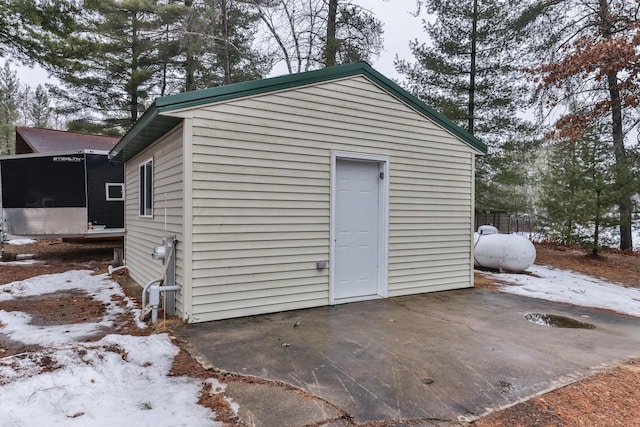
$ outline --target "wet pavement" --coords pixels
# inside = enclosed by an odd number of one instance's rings
[[[191,325],[177,332],[178,337],[188,342],[191,351],[221,370],[273,380],[272,388],[283,382],[301,389],[299,393],[280,393],[277,399],[273,389],[248,385],[229,389],[227,394],[240,404],[240,414],[248,425],[269,426],[279,419],[278,425],[347,425],[370,421],[384,421],[422,425],[452,425],[568,383],[640,354],[640,319],[592,309],[478,289],[468,289],[363,302]],[[531,313],[565,317],[594,325],[594,329],[557,328],[533,323],[524,316]]]
[[[543,326],[562,328],[593,329],[595,329],[595,325],[574,319],[568,317],[550,314],[532,313],[525,314],[525,318],[531,322]]]

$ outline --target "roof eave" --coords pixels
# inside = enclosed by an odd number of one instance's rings
[[[179,124],[183,120],[180,118],[160,115],[161,111],[154,103],[145,112],[134,124],[109,153],[109,160],[116,162],[125,162],[143,150],[152,143],[166,133]]]

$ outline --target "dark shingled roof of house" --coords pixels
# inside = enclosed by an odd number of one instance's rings
[[[16,126],[16,154],[61,152],[63,151],[88,149],[90,150],[109,151],[118,143],[119,138],[106,136],[47,129]]]

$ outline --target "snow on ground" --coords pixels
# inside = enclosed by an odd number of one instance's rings
[[[183,377],[169,377],[168,373],[178,349],[166,334],[139,337],[126,335],[109,335],[96,342],[82,342],[84,337],[98,332],[102,326],[111,326],[116,317],[126,312],[137,318],[139,313],[124,295],[119,286],[106,275],[95,275],[90,271],[69,271],[64,273],[41,276],[0,286],[0,301],[39,295],[66,290],[83,290],[105,304],[106,315],[98,322],[87,324],[44,326],[30,325],[28,313],[0,311],[0,333],[25,344],[39,344],[47,349],[0,358],[0,425],[18,427],[50,425],[79,426],[167,425],[184,426],[222,426],[214,421],[215,413],[197,403],[202,386],[199,380]],[[501,291],[527,296],[591,307],[605,308],[640,317],[640,290],[618,286],[574,272],[534,265],[527,270],[534,275],[480,273],[509,284],[502,286]],[[129,305],[124,309],[112,300],[113,295],[124,299]],[[212,389],[224,390],[224,385],[213,381]]]
[[[97,343],[76,344],[33,353],[27,359],[20,355],[0,359],[0,383],[9,381],[1,387],[0,404],[3,426],[43,426],[47,425],[82,426],[203,426],[222,425],[213,421],[214,413],[197,403],[202,385],[189,378],[168,376],[172,361],[178,351],[166,334],[143,337],[109,335]],[[51,372],[43,372],[43,366]]]
[[[15,238],[9,240],[5,242],[6,244],[17,245],[25,245],[29,244],[36,243],[36,240],[24,238]]]
[[[33,259],[24,259],[26,260],[14,261],[3,261],[1,265],[4,266],[25,266],[39,264],[43,263],[43,261],[41,261]]]
[[[10,339],[29,345],[54,346],[72,343],[97,333],[103,328],[111,327],[117,316],[129,311],[138,318],[140,310],[135,309],[132,300],[126,299],[128,305],[126,309],[121,306],[111,298],[115,296],[125,297],[118,284],[109,279],[107,275],[94,275],[92,271],[86,270],[79,270],[62,273],[38,276],[33,278],[0,286],[0,302],[14,298],[33,296],[62,291],[79,290],[87,292],[92,298],[101,302],[105,305],[105,315],[99,322],[87,323],[79,323],[68,325],[53,325],[45,327],[31,324],[31,316],[27,313],[16,311],[8,312],[0,309],[0,323],[4,325],[0,331]]]
[[[165,334],[139,337],[126,335],[108,335],[98,342],[80,342],[83,337],[99,331],[101,326],[110,326],[115,316],[127,310],[137,318],[139,313],[127,297],[128,307],[124,309],[113,302],[111,296],[124,296],[119,286],[105,275],[93,275],[91,271],[70,271],[64,273],[41,276],[0,286],[0,301],[27,296],[34,296],[62,290],[84,290],[98,300],[106,304],[106,314],[100,322],[82,325],[33,326],[29,324],[30,316],[25,313],[0,311],[0,333],[25,344],[38,344],[47,348],[41,351],[24,353],[0,359],[0,425],[16,427],[35,426],[135,426],[167,425],[178,426],[222,426],[214,420],[214,412],[197,403],[202,386],[200,381],[185,377],[169,377],[168,373],[178,349]],[[223,385],[216,382],[211,389],[222,389]]]
[[[521,274],[493,273],[478,271],[487,277],[507,284],[500,287],[501,291],[513,294],[559,302],[563,302],[581,306],[608,309],[633,316],[640,317],[640,289],[630,288],[612,284],[590,276],[571,271],[555,269],[547,266],[533,265],[526,270],[534,275]]]
[[[620,235],[618,227],[612,227],[602,226],[600,230],[599,237],[600,246],[601,245],[612,247],[619,247],[620,243]],[[547,228],[544,228],[529,232],[515,232],[512,234],[517,234],[526,238],[534,242],[539,242],[550,238],[557,237],[557,234],[552,232]],[[640,220],[635,220],[632,224],[632,235],[633,249],[637,251],[640,250]],[[590,227],[579,227],[577,231],[578,233],[587,243],[592,241],[594,230],[592,226]]]

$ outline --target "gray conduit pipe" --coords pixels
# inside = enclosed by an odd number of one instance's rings
[[[146,305],[146,294],[149,288],[156,283],[162,282],[163,279],[159,278],[160,279],[154,279],[147,283],[144,287],[142,293],[142,303],[141,305],[143,310],[145,309]]]
[[[149,287],[150,299],[150,303],[152,310],[151,322],[156,323],[158,319],[158,309],[160,301],[160,292],[181,291],[181,285],[168,286],[160,285],[153,285]],[[156,301],[151,301],[153,297]]]
[[[143,289],[142,294],[142,305],[143,313],[146,306],[146,295],[149,291],[149,305],[152,310],[151,322],[156,323],[158,319],[158,311],[160,303],[160,293],[163,292],[173,291],[177,291],[181,290],[181,285],[168,286],[156,285],[154,284],[162,282],[162,279],[154,279],[147,283]]]
[[[153,279],[144,286],[142,293],[142,304],[143,316],[146,305],[146,295],[149,291],[149,305],[152,309],[151,322],[156,323],[158,319],[158,310],[160,303],[160,292],[180,291],[182,287],[181,285],[166,286],[167,285],[157,285],[155,284],[163,282],[167,272],[168,262],[166,262],[163,271],[162,278]],[[169,253],[165,255],[165,259],[167,259],[173,255],[174,245]]]

